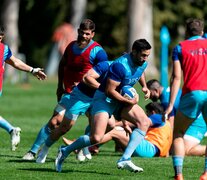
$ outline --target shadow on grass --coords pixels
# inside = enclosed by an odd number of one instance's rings
[[[63,170],[62,169],[61,174],[64,173],[81,173],[85,174],[85,173],[89,174],[93,174],[108,175],[113,175],[109,173],[108,173],[93,171],[89,171],[73,170]],[[45,168],[18,168],[18,170],[31,171],[46,172],[52,172],[59,173],[54,170],[55,169]]]
[[[122,152],[112,152],[110,149],[109,151],[105,150],[99,150],[101,151],[97,154],[91,154],[94,156],[112,156],[117,157],[115,156],[120,156],[124,153]]]
[[[23,163],[28,163],[26,162],[31,163],[36,163],[36,158],[33,160],[25,160],[21,158],[23,157],[19,157],[19,159],[14,159],[7,161],[10,162]],[[56,160],[52,158],[47,158],[47,160],[45,161],[49,162],[53,162]],[[38,163],[37,162],[37,164],[38,164]],[[40,162],[40,164],[41,164],[41,163]]]
[[[0,157],[7,157],[18,158],[22,158],[22,157],[14,155],[10,155],[6,154],[7,155],[3,154],[5,155],[1,154],[0,153]]]

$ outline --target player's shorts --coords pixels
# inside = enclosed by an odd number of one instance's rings
[[[92,102],[92,98],[84,94],[83,94],[76,86],[70,94],[70,97],[66,97],[64,96],[61,100],[61,101],[62,102],[58,103],[62,105],[64,102],[65,110],[66,108],[65,115],[68,119],[76,121],[79,115],[85,114],[86,111],[89,110],[90,107]]]
[[[197,90],[186,94],[183,96],[181,98],[179,106],[179,110],[188,117],[191,118],[195,119],[202,111],[204,117],[207,117],[207,91]]]
[[[155,145],[148,141],[144,139],[143,139],[139,145],[138,145],[133,154],[133,156],[143,157],[150,158],[155,157],[159,152],[159,150]]]
[[[206,130],[206,125],[205,120],[204,120],[202,115],[200,114],[193,122],[189,127],[186,132],[184,136],[184,139],[191,141],[193,141],[199,143],[200,143],[200,142],[203,138],[205,134],[207,129]]]
[[[70,95],[71,94],[68,93],[64,94],[61,98],[61,99],[56,106],[54,110],[55,111],[61,115],[64,115],[65,113],[67,103],[70,99]]]
[[[118,107],[119,106],[117,101],[111,99],[106,96],[105,93],[98,90],[95,93],[93,100],[92,113],[92,115],[98,114],[99,113],[106,112],[109,114],[110,118],[111,116],[115,111]]]

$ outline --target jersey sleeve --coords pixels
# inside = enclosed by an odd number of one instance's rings
[[[9,45],[5,45],[4,50],[4,61],[8,59],[10,59],[10,58],[12,55],[12,53],[9,47],[7,46]]]
[[[121,82],[122,79],[124,79],[126,73],[124,72],[126,71],[123,65],[124,64],[119,63],[115,63],[111,65],[109,69],[108,78],[109,78],[115,81],[120,82]]]
[[[175,46],[175,47],[172,52],[172,60],[174,61],[181,60],[181,47],[182,46],[179,45]]]
[[[154,114],[148,117],[151,119],[152,123],[152,127],[158,127],[163,125],[164,123],[162,120],[162,115],[160,114]]]
[[[106,62],[108,61],[103,61],[105,62],[101,62],[97,64],[97,65],[93,67],[94,71],[97,71],[95,72],[99,74],[100,75],[101,75],[107,71],[109,67],[109,63]]]
[[[91,64],[95,65],[99,63],[99,62],[108,61],[108,57],[106,51],[100,46],[96,46],[96,48],[95,46],[91,52],[90,56],[90,60]]]

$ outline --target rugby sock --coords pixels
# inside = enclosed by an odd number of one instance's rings
[[[51,147],[56,141],[52,140],[50,136],[47,136],[49,137],[45,140],[45,144],[47,147]]]
[[[9,133],[11,133],[14,127],[7,121],[2,117],[0,117],[0,127],[4,129]]]
[[[132,133],[130,137],[129,143],[128,144],[124,152],[124,153],[119,161],[122,161],[130,159],[132,155],[136,148],[144,138],[145,134],[146,134],[145,132],[137,128],[135,128]]]
[[[172,157],[173,161],[173,165],[175,173],[175,176],[179,174],[182,174],[182,170],[184,157],[180,156],[174,156]]]
[[[85,147],[81,150],[83,150],[83,154],[85,155],[90,154],[90,152],[88,148],[89,147]]]
[[[93,149],[93,146],[89,147],[91,148],[87,147],[85,147],[81,150],[83,150],[83,154],[86,155],[92,153],[90,151],[92,147]],[[90,135],[91,126],[89,124],[85,129],[85,135]],[[95,145],[98,146],[99,148],[99,145]],[[89,151],[89,149],[90,149],[90,150]]]
[[[37,153],[41,145],[42,146],[45,142],[45,141],[49,136],[51,132],[51,131],[47,124],[46,125],[42,127],[38,134],[37,138],[35,140],[34,144],[33,144],[31,149],[30,151],[35,154]]]
[[[62,151],[64,155],[65,156],[67,157],[71,152],[77,149],[81,149],[83,148],[91,145],[90,138],[88,135],[82,135],[84,136],[80,136],[75,142],[74,141],[71,145],[63,147],[62,150]]]
[[[205,167],[204,172],[207,172],[207,157],[205,157]]]
[[[91,129],[90,125],[88,125],[85,130],[85,134],[89,134]]]

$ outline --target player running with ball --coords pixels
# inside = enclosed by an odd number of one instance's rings
[[[96,92],[92,103],[96,105],[92,107],[93,122],[92,127],[91,134],[82,136],[78,138],[75,142],[68,146],[60,148],[55,162],[56,170],[57,172],[61,172],[63,163],[66,157],[73,151],[77,149],[81,149],[85,147],[100,143],[105,133],[107,125],[109,119],[116,109],[118,107],[123,104],[127,105],[122,113],[122,117],[127,120],[132,120],[136,127],[132,133],[130,141],[128,145],[124,154],[117,164],[118,168],[123,168],[134,172],[138,172],[143,171],[143,169],[134,165],[130,159],[132,154],[137,146],[144,138],[145,134],[147,130],[150,125],[150,121],[149,119],[141,107],[137,105],[137,98],[129,99],[125,98],[119,93],[121,88],[125,85],[129,85],[133,86],[138,80],[142,86],[147,98],[149,98],[150,94],[145,82],[144,72],[147,66],[147,59],[150,54],[151,45],[144,39],[139,39],[134,42],[132,47],[132,51],[118,58],[115,63],[112,64],[107,75],[107,77]]]

